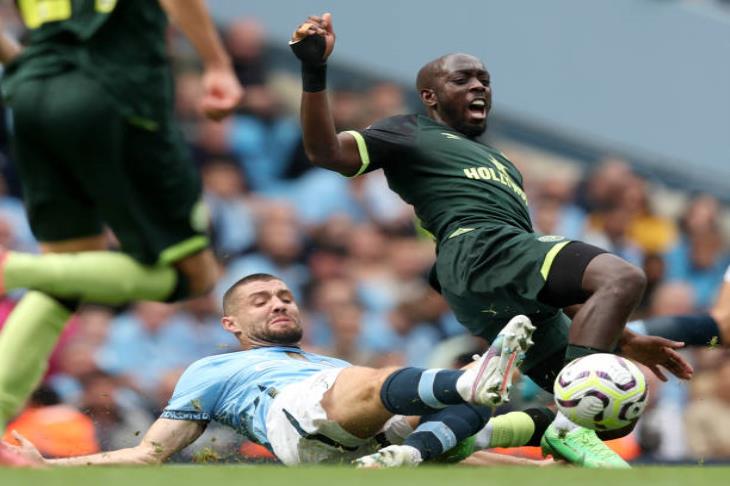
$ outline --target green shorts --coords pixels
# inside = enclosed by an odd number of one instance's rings
[[[140,122],[133,123],[121,115],[106,92],[92,79],[77,69],[50,77],[33,79],[22,83],[9,101],[12,117],[13,149],[22,184],[31,227],[37,239],[43,242],[55,242],[101,234],[105,224],[111,228],[126,253],[146,264],[171,263],[207,247],[205,210],[201,202],[201,183],[172,115],[152,125]]]
[[[436,272],[443,294],[457,318],[472,334],[482,337],[491,342],[511,318],[518,314],[524,314],[531,318],[537,328],[533,337],[535,344],[528,352],[521,368],[526,371],[541,361],[566,346],[570,320],[559,309],[538,301],[538,295],[544,286],[553,260],[558,252],[571,241],[561,237],[540,235],[504,225],[479,227],[459,231],[439,245]]]

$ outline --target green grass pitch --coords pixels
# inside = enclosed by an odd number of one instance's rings
[[[481,468],[432,466],[409,469],[374,470],[357,470],[341,467],[311,467],[289,468],[278,466],[236,466],[194,465],[180,466],[109,468],[92,467],[42,470],[22,470],[0,469],[0,486],[120,486],[216,486],[239,485],[264,486],[407,486],[523,486],[527,485],[554,486],[627,486],[709,484],[725,484],[730,474],[729,467],[641,467],[620,471],[567,468]]]

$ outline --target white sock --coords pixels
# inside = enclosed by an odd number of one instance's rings
[[[475,448],[480,450],[489,448],[491,444],[492,433],[494,428],[492,424],[488,422],[486,426],[481,429],[475,436]]]
[[[561,431],[568,432],[580,427],[574,423],[567,418],[562,412],[558,411],[556,417],[552,423],[555,427],[557,429]]]
[[[472,398],[472,389],[477,372],[477,368],[478,367],[474,366],[464,371],[462,375],[457,379],[456,385],[456,389],[459,394],[465,402],[470,402]]]
[[[420,464],[423,460],[420,451],[416,448],[412,446],[407,445],[394,446],[399,447],[405,450],[408,455],[408,457],[403,465],[415,465]]]

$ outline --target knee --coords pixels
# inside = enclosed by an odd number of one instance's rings
[[[368,384],[371,385],[373,390],[375,394],[379,394],[381,389],[388,383],[390,378],[398,371],[402,370],[402,368],[396,367],[385,367],[387,368],[372,369],[372,375],[370,380],[368,380]]]
[[[179,271],[187,281],[188,297],[197,297],[208,293],[212,291],[217,281],[220,274],[220,270],[217,262],[210,249],[182,260],[176,264]]]
[[[213,290],[218,278],[218,272],[211,269],[203,272],[198,273],[192,278],[188,274],[191,297],[198,297],[207,294]]]
[[[622,264],[614,267],[608,280],[607,285],[611,292],[619,296],[624,300],[638,302],[641,298],[645,290],[647,283],[647,279],[645,273],[639,268],[626,262],[622,262]]]

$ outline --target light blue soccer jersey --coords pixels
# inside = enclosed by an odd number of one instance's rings
[[[207,422],[213,420],[230,427],[254,441],[268,447],[265,419],[271,403],[277,391],[289,384],[299,382],[323,370],[347,367],[351,365],[342,360],[305,352],[295,347],[268,347],[238,352],[212,356],[196,361],[186,369],[177,384],[173,395],[161,416],[166,419],[188,420]],[[287,353],[300,354],[304,359],[291,358]]]

